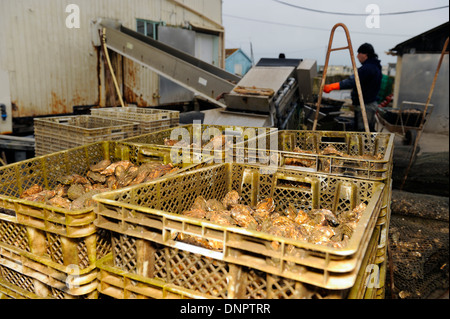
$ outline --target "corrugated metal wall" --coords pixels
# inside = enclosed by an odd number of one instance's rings
[[[45,0],[0,0],[0,69],[8,72],[11,89],[11,100],[14,117],[25,117],[42,115],[71,113],[73,105],[93,105],[103,102],[100,98],[98,62],[100,56],[92,43],[91,21],[100,17],[118,19],[128,28],[136,29],[136,18],[157,21],[164,21],[167,25],[186,26],[189,21],[208,27],[215,27],[222,22],[222,0]],[[131,93],[145,105],[154,105],[158,101],[152,97],[158,94],[158,86],[157,75],[129,61],[124,62],[124,77],[126,84],[136,89]],[[71,4],[76,4],[80,11],[80,28],[66,28],[66,20],[71,13],[66,11],[66,7]]]

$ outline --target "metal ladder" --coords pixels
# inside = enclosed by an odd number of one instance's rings
[[[312,130],[315,131],[317,126],[319,112],[321,105],[322,97],[328,66],[330,55],[331,52],[335,51],[344,50],[348,49],[350,54],[355,80],[357,90],[364,124],[365,130],[368,134],[370,132],[368,123],[367,116],[360,83],[358,72],[356,66],[352,45],[348,29],[345,24],[341,23],[336,23],[333,27],[330,35],[324,68],[321,83],[317,104],[316,109],[315,117]],[[332,45],[335,31],[338,27],[342,27],[345,31],[347,42],[347,46],[343,47],[336,48],[332,48]]]

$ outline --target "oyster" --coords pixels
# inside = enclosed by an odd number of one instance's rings
[[[31,201],[39,202],[43,202],[55,196],[56,195],[56,191],[43,189],[41,192],[32,194],[22,198]]]
[[[32,195],[34,195],[43,191],[43,187],[41,185],[35,184],[26,190],[21,194],[20,198],[24,198],[28,197]]]
[[[201,209],[192,209],[188,211],[185,211],[182,213],[184,216],[197,218],[202,219],[206,217],[206,211]]]
[[[289,204],[288,208],[286,208],[285,213],[286,217],[287,217],[293,221],[295,221],[296,218],[298,214],[296,211],[295,206],[294,208],[292,204]]]
[[[256,226],[259,224],[253,216],[253,210],[248,206],[240,204],[239,204],[232,207],[231,212],[231,217],[233,218],[237,225],[238,225],[245,228],[252,228],[256,229]]]
[[[220,211],[225,210],[225,208],[221,201],[220,201],[216,199],[211,199],[206,201],[206,207],[208,211]]]
[[[66,175],[61,177],[56,180],[58,183],[53,190],[46,190],[41,186],[36,184],[25,190],[20,197],[31,201],[42,202],[55,206],[70,209],[78,209],[92,206],[96,203],[92,200],[92,195],[102,192],[127,186],[132,184],[146,181],[149,177],[152,179],[172,172],[178,169],[171,164],[152,163],[144,164],[138,167],[128,160],[118,161],[113,163],[109,160],[103,160],[95,164],[90,166],[90,170],[84,176],[77,174]]]
[[[58,182],[64,185],[71,185],[75,183],[86,184],[90,183],[89,182],[89,180],[85,177],[82,176],[78,174],[73,174],[71,175],[67,175],[62,177],[57,180]]]
[[[75,200],[81,196],[85,194],[85,187],[79,184],[72,184],[67,191],[67,197],[71,200]]]
[[[299,209],[297,213],[297,215],[294,220],[297,224],[302,224],[307,223],[309,219],[309,215],[305,212],[303,210]]]
[[[150,181],[157,178],[162,176],[173,172],[179,169],[175,167],[173,167],[173,165],[169,163],[170,164],[164,165],[160,164],[156,166],[153,170],[151,170],[144,180],[144,182]]]
[[[356,207],[352,210],[348,210],[340,213],[337,217],[338,221],[341,223],[356,222],[360,219],[362,214],[366,208],[366,206],[363,202]]]
[[[106,167],[104,170],[100,171],[101,174],[106,175],[110,175],[114,174],[116,167],[120,165],[121,166],[122,166],[126,169],[127,169],[132,165],[134,165],[128,160],[125,160],[121,161],[115,162]]]
[[[156,166],[155,163],[146,163],[142,165],[137,169],[136,174],[134,178],[131,182],[130,185],[134,185],[142,183],[150,173],[155,167]]]
[[[289,157],[285,159],[285,165],[296,166],[305,167],[312,168],[310,167],[315,167],[316,163],[316,160],[314,159],[310,159],[292,158]]]
[[[321,151],[321,154],[324,155],[333,155],[343,157],[345,156],[345,154],[336,150],[336,148],[330,145],[329,144],[326,148]]]
[[[275,210],[275,206],[274,202],[272,198],[266,198],[258,203],[253,213],[254,218],[260,223],[262,223],[265,219],[269,218],[269,215]]]
[[[131,184],[132,182],[136,177],[138,173],[138,168],[134,166],[132,166],[122,173],[120,177],[117,177],[118,188],[119,187],[125,187]],[[122,167],[120,166],[119,166],[117,167]]]
[[[252,230],[262,231],[272,235],[298,240],[306,241],[310,243],[324,245],[337,248],[341,248],[346,246],[356,227],[359,217],[366,207],[362,203],[349,212],[343,212],[337,216],[330,209],[313,209],[307,212],[301,209],[297,210],[291,202],[284,212],[275,212],[276,205],[271,197],[258,202],[254,209],[248,205],[239,204],[239,194],[235,191],[231,191],[224,196],[221,201],[213,199],[206,201],[202,196],[197,197],[189,210],[182,213],[187,216],[203,219],[225,226],[237,226]],[[180,237],[185,241],[211,249],[223,249],[222,241],[204,239],[198,236],[192,236],[184,234]],[[268,245],[275,250],[279,249],[281,243],[275,240]],[[293,245],[288,245],[286,249],[295,249]]]
[[[56,195],[63,197],[67,196],[68,191],[69,187],[68,185],[58,184],[55,188]]]
[[[220,136],[213,137],[207,144],[203,146],[204,149],[208,149],[215,150],[213,149],[222,150],[222,147],[225,145],[226,141],[226,136],[224,135],[218,135]]]
[[[182,140],[174,140],[169,138],[165,138],[164,141],[164,145],[169,146],[174,146],[174,145],[182,147],[189,146],[187,145],[189,144]]]
[[[88,192],[77,198],[77,199],[70,203],[70,209],[81,209],[87,207],[89,207],[95,204],[95,201],[91,198],[95,195],[107,190],[108,189],[95,189]]]
[[[201,196],[200,196],[196,198],[192,206],[190,207],[193,209],[197,209],[208,210],[207,205],[207,201]]]
[[[309,238],[309,241],[315,244],[321,244],[328,243],[335,234],[334,230],[329,226],[318,226],[314,227]]]
[[[207,214],[207,218],[212,222],[219,223],[217,224],[228,226],[235,226],[236,224],[229,211],[214,211],[212,212],[208,212]]]
[[[51,198],[47,201],[53,206],[59,207],[63,208],[68,209],[70,208],[71,202],[69,199],[61,197],[62,196],[55,196]]]
[[[112,162],[108,159],[104,160],[103,160],[94,165],[90,166],[90,170],[96,172],[100,172],[107,168],[111,163]]]
[[[95,183],[97,182],[104,183],[106,180],[106,176],[102,174],[96,172],[90,171],[89,170],[86,176],[91,180],[91,181]]]
[[[232,208],[235,205],[239,204],[240,197],[238,192],[234,190],[228,192],[222,200],[222,203],[225,208],[228,209]]]

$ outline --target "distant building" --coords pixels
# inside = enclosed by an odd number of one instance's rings
[[[231,49],[225,49],[225,69],[229,72],[241,76],[245,75],[252,66],[252,61],[242,50],[237,48]]]
[[[394,94],[393,107],[400,107],[404,101],[426,103],[435,74],[442,49],[449,34],[449,22],[443,24],[396,45],[388,53],[397,56],[396,75],[394,87]],[[443,60],[430,103],[434,105],[432,112],[424,128],[425,131],[437,133],[449,133],[449,57],[447,53]]]

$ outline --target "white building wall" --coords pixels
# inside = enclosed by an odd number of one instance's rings
[[[167,25],[186,26],[191,22],[210,28],[215,28],[222,23],[222,0],[43,0],[0,0],[0,70],[8,72],[9,78],[12,112],[14,117],[31,117],[41,115],[71,113],[73,105],[95,105],[101,103],[99,84],[99,53],[92,43],[90,22],[100,17],[118,19],[125,27],[136,30],[136,18],[157,21],[164,21]],[[126,82],[133,76],[131,85],[137,89],[143,102],[149,105],[154,105],[158,102],[153,96],[158,94],[158,86],[157,75],[126,60],[125,65],[126,72],[124,78]],[[71,4],[77,5],[80,11],[80,28],[67,28],[66,20],[72,12],[66,12],[66,7]]]

